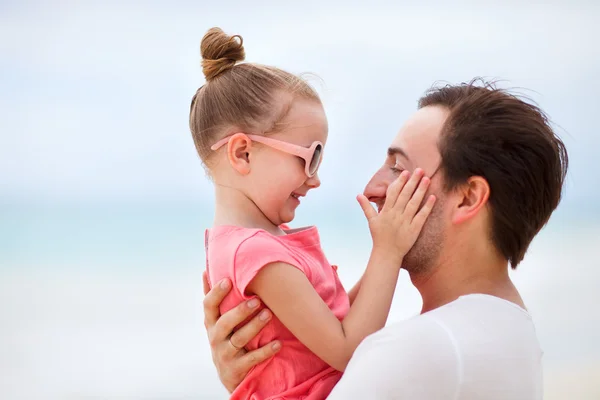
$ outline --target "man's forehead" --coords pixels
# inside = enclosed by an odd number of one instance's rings
[[[437,147],[437,143],[444,123],[448,115],[449,111],[445,108],[434,106],[431,106],[420,109],[407,120],[398,133],[390,146],[390,149],[399,149],[408,157],[408,161],[419,164],[423,163],[432,158],[439,159],[439,152]],[[400,156],[403,156],[399,151]]]

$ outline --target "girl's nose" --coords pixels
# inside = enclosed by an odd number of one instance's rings
[[[306,185],[313,189],[316,188],[318,188],[321,184],[321,182],[318,176],[318,173],[316,173],[306,181]]]

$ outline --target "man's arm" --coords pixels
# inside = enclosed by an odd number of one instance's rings
[[[281,346],[280,342],[276,341],[271,342],[256,350],[248,352],[244,349],[245,345],[260,332],[263,327],[268,323],[272,316],[269,310],[264,310],[249,322],[234,333],[233,329],[256,311],[260,303],[256,298],[242,303],[220,316],[219,305],[231,289],[231,282],[226,279],[216,284],[210,291],[206,273],[204,271],[203,278],[205,298],[203,303],[205,318],[205,324],[213,358],[220,380],[229,392],[233,392],[250,370],[254,366],[268,359],[278,352]]]
[[[365,339],[357,349],[349,363],[343,376],[330,395],[327,400],[341,400],[357,398],[370,398],[382,400],[411,399],[429,400],[446,399],[455,399],[460,388],[461,372],[460,354],[449,332],[434,320],[423,316],[419,316],[410,320],[387,327]]]

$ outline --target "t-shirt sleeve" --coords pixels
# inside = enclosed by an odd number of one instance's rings
[[[263,232],[258,232],[240,244],[236,253],[234,263],[234,267],[235,283],[243,298],[249,298],[246,293],[247,287],[256,276],[261,269],[270,264],[280,262],[294,266],[306,274],[305,270],[289,248],[275,237]]]
[[[366,338],[358,347],[348,365],[342,378],[327,399],[336,400],[356,398],[389,400],[418,399],[423,400],[456,399],[459,393],[461,377],[461,369],[460,354],[448,330],[436,321],[426,318],[416,318],[382,330]]]

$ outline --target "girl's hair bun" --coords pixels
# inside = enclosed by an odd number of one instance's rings
[[[232,68],[236,63],[245,59],[245,53],[243,45],[243,40],[241,36],[237,35],[230,36],[226,34],[219,28],[213,27],[206,33],[201,42],[202,69],[207,82],[209,82],[222,73]]]

